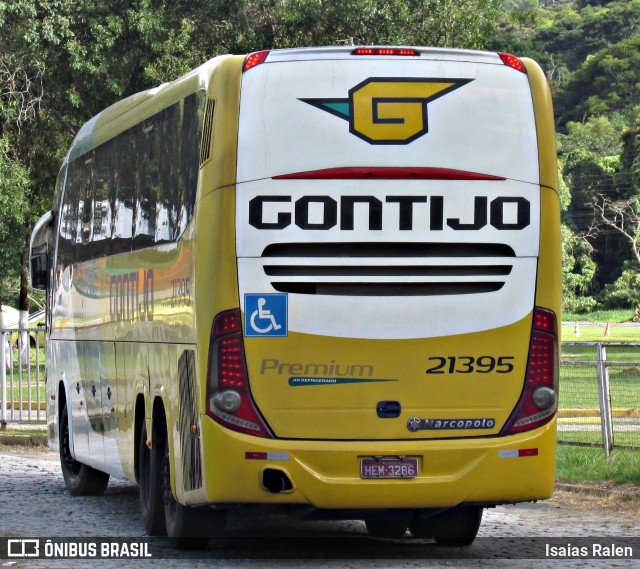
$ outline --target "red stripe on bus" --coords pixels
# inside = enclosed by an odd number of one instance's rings
[[[274,176],[273,179],[410,179],[433,180],[480,180],[505,181],[504,177],[453,169],[433,167],[341,167],[285,174]]]

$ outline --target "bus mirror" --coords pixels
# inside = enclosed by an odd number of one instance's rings
[[[31,278],[32,287],[41,290],[47,290],[48,282],[49,265],[48,261],[49,255],[49,247],[53,217],[53,212],[49,211],[40,218],[36,224],[32,233],[30,245],[30,256]]]

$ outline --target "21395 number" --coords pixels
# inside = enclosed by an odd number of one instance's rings
[[[492,372],[506,374],[511,373],[514,369],[513,360],[516,359],[512,356],[505,356],[495,357],[486,355],[477,357],[467,356],[430,357],[428,360],[434,362],[426,371],[427,374],[468,374],[472,373],[487,374]]]

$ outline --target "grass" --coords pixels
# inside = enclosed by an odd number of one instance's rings
[[[640,342],[640,327],[611,326],[609,330],[610,336],[605,335],[607,324],[631,324],[635,315],[633,309],[619,309],[617,310],[601,310],[586,314],[563,313],[562,318],[563,323],[562,328],[562,340],[566,342],[574,341],[585,342]],[[579,325],[580,336],[575,336],[576,330],[575,322],[586,322],[592,325]]]
[[[563,342],[640,342],[640,327],[633,327],[611,326],[609,330],[609,336],[606,335],[606,324],[602,323],[603,324],[579,325],[579,336],[576,336],[576,327],[572,324],[563,324],[561,331]]]
[[[601,310],[586,314],[569,313],[564,312],[562,316],[564,322],[577,322],[627,323],[632,322],[634,315],[634,311],[631,309],[620,309],[618,310]]]
[[[566,482],[595,482],[612,481],[619,484],[631,484],[640,485],[640,451],[617,449],[612,452],[611,458],[607,459],[604,450],[600,448],[577,447],[566,445],[559,445],[557,452],[557,479]]]

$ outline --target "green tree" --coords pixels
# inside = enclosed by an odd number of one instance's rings
[[[593,295],[593,285],[597,268],[593,258],[593,247],[584,237],[574,232],[567,226],[563,224],[561,233],[562,239],[562,257],[563,263],[562,268],[563,280],[563,310],[575,313],[584,313],[592,311],[598,302]]]
[[[563,102],[563,118],[583,121],[589,117],[615,113],[628,117],[632,109],[640,104],[640,32],[634,37],[606,47],[584,62],[572,77],[567,86],[567,94]]]
[[[580,67],[588,57],[611,45],[636,36],[640,31],[640,0],[615,0],[610,2],[595,2],[590,5],[586,3],[572,2],[556,6],[544,12],[550,17],[537,32],[537,40],[543,43],[545,51],[563,60],[571,71]]]
[[[27,199],[29,183],[30,182],[28,173],[19,162],[11,156],[9,140],[3,136],[0,140],[0,281],[0,305],[6,303],[7,298],[17,291],[20,275],[20,256],[23,252],[25,232],[24,227],[24,213],[27,208]]]
[[[623,131],[622,138],[622,150],[621,157],[622,169],[620,185],[628,187],[629,194],[633,193],[637,195],[640,194],[640,107],[634,108],[634,118],[631,122],[631,125]]]

